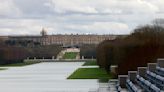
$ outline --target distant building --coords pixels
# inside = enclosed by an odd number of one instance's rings
[[[61,34],[51,35],[47,35],[47,33],[45,29],[41,29],[43,30],[39,33],[42,35],[32,36],[8,36],[7,39],[11,41],[28,41],[37,42],[41,44],[42,45],[61,44],[59,45],[67,46],[71,45],[71,46],[75,45],[86,44],[98,44],[103,41],[106,40],[113,40],[119,35],[105,35],[89,34],[79,34],[81,35],[77,34],[72,34],[68,35],[68,34],[65,35]],[[6,41],[6,36],[5,39]]]
[[[3,41],[8,40],[8,36],[0,36],[0,40]]]

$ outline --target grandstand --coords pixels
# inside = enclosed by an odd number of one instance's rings
[[[119,92],[164,92],[164,59],[159,59],[158,58],[157,63],[148,63],[147,67],[138,67],[138,71],[128,71],[128,75],[119,75],[118,78],[118,82],[116,86],[116,91]]]

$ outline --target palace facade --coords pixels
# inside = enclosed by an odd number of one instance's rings
[[[11,41],[29,41],[38,42],[42,45],[44,45],[59,44],[64,46],[71,45],[87,44],[98,44],[103,41],[106,40],[113,40],[118,36],[116,35],[103,35],[87,34],[88,35],[84,34],[86,35],[79,34],[81,35],[77,34],[76,35],[74,34],[69,34],[71,35],[65,34],[64,36],[64,34],[48,35],[47,34],[46,30],[42,29],[41,34],[42,35],[34,36],[8,36],[7,39]]]

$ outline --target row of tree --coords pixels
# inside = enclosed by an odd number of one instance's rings
[[[80,46],[80,57],[82,58],[83,57],[89,59],[90,59],[94,58],[95,60],[96,56],[96,49],[97,45],[93,44],[84,44]]]
[[[19,46],[28,47],[41,46],[41,43],[39,42],[35,42],[32,40],[18,40],[20,41],[12,40],[6,40],[4,43],[9,46]]]
[[[23,60],[27,58],[27,57],[32,58],[36,57],[37,58],[52,58],[52,57],[56,58],[57,54],[62,50],[62,47],[60,45],[56,45],[40,46],[28,47],[20,46],[16,46],[18,45],[12,46],[6,45],[2,43],[0,43],[0,63],[1,65],[4,64],[18,63],[23,62]]]
[[[156,59],[159,58],[164,58],[164,29],[162,26],[156,25],[148,25],[140,27],[139,27],[134,30],[131,34],[121,38],[118,38],[112,41],[105,41],[100,44],[99,45],[97,49],[97,62],[98,64],[101,68],[105,68],[107,72],[111,71],[109,70],[111,65],[118,65],[118,74],[127,74],[127,71],[132,70],[137,70],[137,66],[138,67],[146,66],[148,62],[156,62]]]
[[[24,59],[25,59],[28,53],[27,52],[24,48],[20,47],[12,47],[4,45],[0,45],[0,63],[1,65],[5,64],[18,63],[22,62],[23,60]]]

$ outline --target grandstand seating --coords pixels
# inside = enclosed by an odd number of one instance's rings
[[[157,63],[148,63],[147,67],[138,67],[138,71],[128,71],[128,75],[119,75],[118,78],[118,83],[116,87],[117,92],[164,92],[164,59],[157,59]]]

